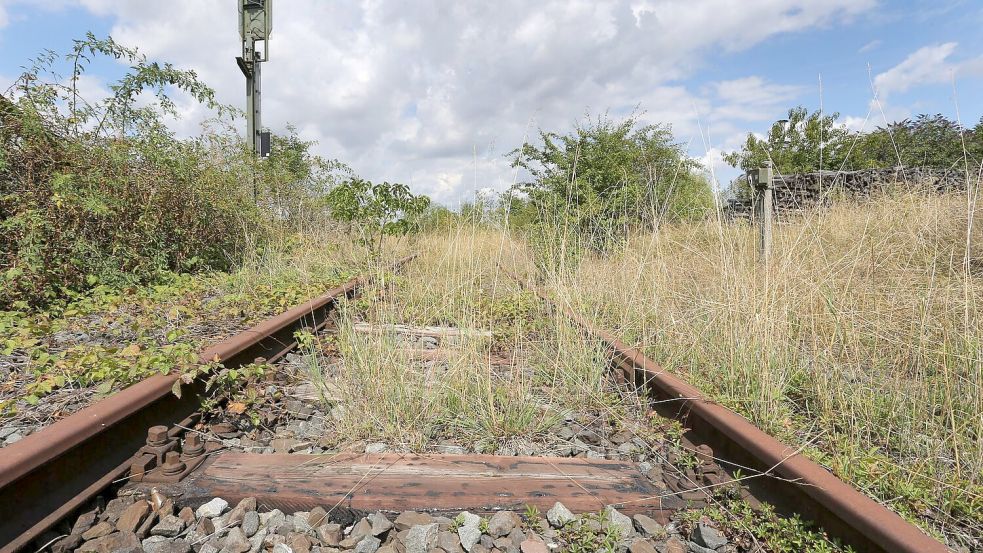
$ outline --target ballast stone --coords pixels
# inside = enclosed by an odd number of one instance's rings
[[[228,502],[220,498],[215,498],[200,506],[196,511],[196,515],[199,517],[214,518],[220,516],[228,507]]]
[[[552,508],[547,513],[547,519],[551,526],[555,528],[560,528],[576,519],[575,515],[560,502],[556,502]]]

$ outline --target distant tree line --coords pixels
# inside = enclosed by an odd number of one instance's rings
[[[839,113],[823,114],[817,111],[810,114],[806,108],[799,106],[789,110],[786,124],[774,124],[763,140],[750,133],[741,149],[725,155],[724,160],[734,167],[746,171],[760,166],[767,159],[771,159],[779,172],[785,174],[811,172],[821,170],[852,170],[901,167],[926,167],[948,170],[964,171],[968,165],[971,175],[979,172],[983,156],[983,118],[972,128],[964,127],[943,115],[921,115],[862,132],[851,131],[838,121]]]

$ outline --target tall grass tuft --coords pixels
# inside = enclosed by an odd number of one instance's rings
[[[794,446],[804,446],[809,455],[910,519],[960,539],[983,532],[983,334],[983,235],[978,226],[967,241],[967,202],[964,194],[942,195],[894,194],[861,203],[849,202],[791,219],[776,228],[773,258],[766,268],[757,261],[755,231],[751,226],[710,221],[662,226],[657,233],[636,235],[623,249],[609,256],[591,258],[548,279],[554,294],[587,316],[594,317],[709,394]]]

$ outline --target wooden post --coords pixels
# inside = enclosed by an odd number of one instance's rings
[[[758,211],[760,234],[760,261],[763,265],[767,265],[770,259],[772,240],[773,208],[773,175],[772,164],[771,160],[766,160],[758,171],[755,186],[758,192]]]

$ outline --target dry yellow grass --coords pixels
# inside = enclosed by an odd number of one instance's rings
[[[345,397],[358,398],[357,414],[343,422],[351,436],[375,437],[423,450],[440,438],[469,436],[486,442],[490,450],[505,441],[546,432],[565,404],[610,410],[600,374],[604,363],[597,347],[517,288],[499,266],[539,280],[558,301],[597,321],[707,393],[826,466],[898,512],[958,545],[983,532],[983,328],[983,225],[977,225],[968,240],[966,195],[931,196],[911,194],[887,196],[862,204],[843,202],[828,210],[809,213],[777,226],[771,266],[763,267],[756,261],[756,230],[748,225],[712,221],[666,225],[652,233],[632,236],[622,249],[546,273],[535,271],[532,252],[517,234],[462,225],[418,237],[404,247],[422,254],[400,276],[387,280],[359,305],[351,305],[344,319],[495,330],[495,340],[466,343],[437,370],[408,358],[391,336],[360,336],[343,328],[337,340],[346,362]],[[489,360],[496,350],[523,357],[506,370],[493,369]],[[524,409],[531,403],[548,406],[545,411]]]
[[[442,440],[450,440],[486,452],[522,450],[523,443],[540,442],[571,406],[590,408],[606,401],[602,381],[606,365],[599,345],[584,341],[566,319],[548,312],[532,293],[522,290],[498,265],[529,267],[524,248],[501,234],[463,226],[417,238],[412,247],[420,255],[395,276],[383,273],[361,298],[344,306],[335,343],[342,367],[316,367],[314,372],[331,373],[328,379],[346,399],[347,414],[339,423],[345,439],[381,440],[407,450],[430,451]],[[399,325],[451,327],[468,331],[491,332],[494,336],[465,336],[438,351],[421,351],[387,329]],[[354,322],[367,322],[382,331],[374,333],[355,332]]]
[[[550,277],[552,292],[580,313],[593,317],[701,389],[789,443],[806,446],[809,454],[871,495],[927,527],[943,530],[955,539],[983,533],[983,335],[983,232],[977,223],[968,242],[966,195],[930,196],[912,194],[882,198],[862,204],[843,203],[827,211],[809,213],[777,227],[772,264],[765,269],[756,262],[754,229],[749,226],[711,222],[666,226],[649,235],[634,236],[622,250],[608,257],[587,259]]]

